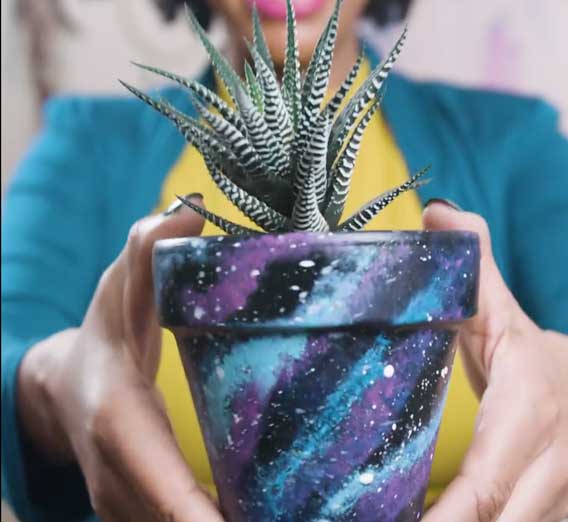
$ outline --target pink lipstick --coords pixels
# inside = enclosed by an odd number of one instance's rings
[[[261,17],[280,20],[285,20],[287,15],[286,0],[255,0],[247,0],[251,8],[256,3],[257,8]],[[309,17],[323,7],[326,1],[327,0],[293,0],[297,20]]]

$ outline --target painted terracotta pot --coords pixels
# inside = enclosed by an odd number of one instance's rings
[[[174,331],[199,416],[224,516],[230,522],[415,522],[421,515],[454,355],[458,325],[476,312],[479,260],[478,238],[474,234],[453,232],[372,232],[340,235],[304,233],[242,237],[217,237],[159,241],[154,254],[155,286],[161,324]]]

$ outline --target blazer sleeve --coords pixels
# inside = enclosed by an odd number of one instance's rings
[[[7,500],[21,520],[27,522],[72,522],[86,519],[91,513],[87,491],[79,468],[75,466],[56,468],[46,465],[33,451],[20,431],[16,407],[16,388],[18,368],[27,350],[36,342],[64,329],[80,325],[102,270],[101,254],[102,223],[105,219],[104,197],[105,183],[103,164],[97,156],[97,139],[91,126],[88,101],[61,98],[47,103],[44,128],[15,174],[4,204],[2,222],[2,379],[1,388],[2,410],[2,497]]]
[[[513,164],[507,192],[511,196],[506,206],[509,210],[511,227],[510,241],[512,286],[521,305],[540,327],[568,334],[568,141],[560,132],[558,114],[553,108],[544,102],[534,100],[529,103],[520,130],[510,136],[510,151]]]

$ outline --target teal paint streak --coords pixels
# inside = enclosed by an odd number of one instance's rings
[[[441,277],[433,278],[427,287],[416,293],[407,306],[405,310],[398,315],[394,322],[397,324],[409,324],[430,321],[433,316],[439,315],[444,308],[444,304],[441,297],[446,294],[454,279],[454,274],[448,273]]]
[[[213,366],[212,372],[204,386],[205,395],[209,416],[212,420],[215,427],[214,434],[217,443],[223,443],[229,432],[232,420],[232,413],[229,407],[232,397],[244,386],[253,381],[262,398],[268,394],[277,381],[285,365],[302,356],[307,346],[307,336],[303,335],[285,336],[275,336],[253,338],[233,346],[230,354]]]
[[[379,368],[379,373],[382,369],[384,362],[384,353],[390,342],[382,337],[378,337],[375,346],[367,351],[363,357],[354,365],[348,376],[327,399],[323,409],[316,419],[310,419],[300,431],[292,446],[277,460],[271,464],[268,472],[259,472],[258,482],[262,484],[270,484],[271,490],[268,507],[275,520],[282,515],[283,504],[281,500],[286,484],[300,469],[305,462],[324,452],[334,442],[334,432],[350,413],[352,405],[360,400],[366,390],[376,382],[377,372],[368,372],[367,367]]]
[[[347,277],[345,272],[338,267],[331,267],[328,274],[321,272],[309,296],[309,302],[298,307],[294,315],[302,319],[302,323],[311,324],[336,324],[340,322],[351,322],[353,318],[351,308],[352,296],[357,294],[362,280],[368,273],[369,268],[378,257],[380,249],[369,247],[362,248],[355,254],[349,254],[342,259],[341,264],[348,264],[353,266]],[[274,321],[274,324],[286,326],[290,324],[290,318],[284,318]]]
[[[371,466],[358,471],[346,479],[342,488],[331,497],[322,509],[319,516],[335,520],[336,518],[351,512],[360,498],[369,492],[369,488],[377,489],[385,484],[393,474],[408,472],[416,463],[420,461],[431,447],[436,438],[444,409],[442,403],[429,425],[407,444],[400,448],[382,467]],[[372,476],[372,483],[368,484],[362,483],[361,476]]]

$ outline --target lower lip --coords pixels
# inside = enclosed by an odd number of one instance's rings
[[[248,0],[248,2],[251,7],[256,3],[256,5],[260,15],[265,18],[280,20],[285,20],[287,16],[286,0]],[[294,4],[296,16],[298,20],[309,17],[321,9],[324,5],[326,0],[294,0]]]

